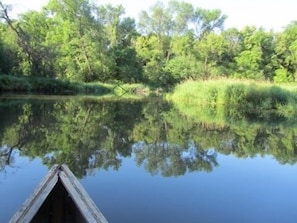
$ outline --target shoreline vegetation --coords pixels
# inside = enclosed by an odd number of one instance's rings
[[[276,84],[269,82],[262,81],[262,82],[251,80],[225,79],[217,79],[219,80],[197,81],[186,81],[178,85],[173,89],[172,93],[167,96],[167,99],[180,103],[188,104],[205,105],[205,104],[214,106],[223,105],[239,105],[248,104],[253,105],[262,110],[275,109],[284,105],[293,104],[297,102],[297,86],[293,84]]]
[[[297,102],[296,90],[297,72],[297,21],[292,21],[280,32],[268,31],[261,27],[247,26],[239,30],[235,28],[223,29],[227,16],[220,9],[203,9],[185,1],[171,0],[167,3],[157,2],[148,9],[140,12],[138,20],[125,16],[125,10],[121,4],[117,6],[96,4],[89,0],[49,0],[47,5],[39,11],[29,11],[22,14],[16,19],[11,17],[11,6],[5,4],[0,0],[0,93],[5,92],[69,95],[113,95],[130,97],[164,93],[168,99],[182,109],[193,107],[205,107],[214,108],[222,105],[230,110],[234,108],[243,111],[251,110],[274,111],[290,114],[294,113]]]
[[[232,121],[236,120],[245,122],[244,121],[248,116],[250,120],[258,120],[267,121],[274,117],[282,118],[290,121],[296,118],[297,112],[297,86],[293,84],[275,84],[268,82],[258,82],[250,80],[220,79],[221,80],[199,81],[187,81],[175,87],[175,88],[171,93],[166,95],[166,100],[171,101],[180,112],[188,117],[208,123],[224,124],[229,121],[228,117],[232,117]]]
[[[242,113],[250,112],[252,114],[267,112],[272,112],[287,116],[294,116],[297,109],[297,86],[292,83],[275,84],[267,81],[262,81],[225,78],[199,81],[193,80],[188,80],[182,83],[178,84],[170,91],[160,88],[153,89],[142,84],[108,83],[99,83],[101,82],[85,83],[73,82],[62,80],[46,78],[30,77],[19,77],[8,75],[0,75],[0,93],[14,93],[60,95],[89,95],[100,96],[111,95],[132,97],[136,95],[145,97],[154,94],[158,94],[161,92],[166,100],[172,102],[180,111],[191,116],[202,115],[200,111],[207,113],[212,109],[217,115],[222,111],[224,116],[227,110]]]
[[[39,77],[20,77],[9,75],[0,75],[0,93],[15,93],[36,94],[43,93],[41,94],[56,95],[76,95],[80,94],[91,95],[104,95],[109,94],[120,95],[129,94],[127,95],[135,94],[139,94],[146,95],[151,91],[148,87],[142,84],[134,84],[112,83],[104,83],[96,82],[88,83],[72,82],[64,80],[54,79]]]

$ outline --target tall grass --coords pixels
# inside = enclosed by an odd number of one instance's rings
[[[221,87],[223,87],[222,85],[218,85],[213,82],[209,81],[210,82],[200,82],[188,81],[176,86],[172,94],[168,94],[167,93],[166,98],[175,102],[179,102],[189,104],[197,104],[201,105],[206,104],[214,104],[212,103],[218,104],[222,102],[221,94],[222,90]]]
[[[106,94],[112,92],[112,87],[113,86],[99,83],[79,83],[71,82],[63,80],[46,78],[34,77],[19,77],[8,75],[0,75],[0,92],[13,92],[32,93],[55,94],[63,94],[61,95],[70,94]]]
[[[248,116],[259,115],[264,112],[275,112],[281,115],[285,115],[287,118],[291,118],[296,115],[297,101],[297,87],[290,85],[276,85],[266,82],[244,81],[225,79],[221,80],[201,81],[187,81],[177,86],[171,94],[166,95],[167,99],[173,102],[175,106],[185,114],[194,117],[207,119],[210,121],[222,122],[222,120],[228,120],[231,116],[238,120],[243,119]],[[267,118],[270,115],[264,114]],[[210,110],[212,114],[209,117]]]
[[[166,98],[175,102],[200,105],[222,105],[243,106],[248,108],[275,109],[279,106],[282,106],[297,102],[296,91],[297,93],[297,87],[276,85],[264,82],[257,83],[250,81],[241,81],[224,79],[222,80],[200,81],[187,81],[177,86],[172,93],[167,95]]]

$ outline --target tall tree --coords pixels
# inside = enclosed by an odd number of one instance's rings
[[[42,62],[44,55],[41,51],[39,46],[40,45],[35,43],[33,39],[32,41],[33,36],[24,29],[23,25],[27,23],[26,18],[24,18],[23,22],[17,23],[12,20],[9,15],[9,7],[0,1],[0,18],[4,19],[8,25],[14,32],[17,38],[17,41],[20,48],[21,48],[25,55],[26,59],[22,59],[24,63],[28,63],[27,68],[23,68],[23,72],[27,74],[28,75],[38,75],[42,74],[44,70],[43,69]],[[40,15],[38,19],[45,20]],[[35,15],[36,17],[38,13],[36,13]]]
[[[221,59],[223,55],[226,51],[227,46],[223,35],[220,34],[210,33],[207,35],[199,41],[196,41],[195,44],[194,49],[196,50],[197,58],[199,59],[200,63],[200,68],[196,77],[197,78],[207,79],[213,77],[217,76],[222,74],[220,70],[221,66],[220,66],[222,62]]]
[[[103,24],[105,27],[106,32],[108,36],[109,42],[109,47],[114,47],[119,43],[120,39],[120,32],[119,28],[121,20],[120,15],[121,17],[124,13],[124,9],[122,5],[121,5],[114,7],[110,4],[107,4],[107,5],[99,7],[99,15]]]
[[[193,8],[191,4],[173,0],[169,2],[166,7],[162,2],[158,2],[149,9],[149,11],[142,11],[140,15],[138,27],[145,36],[141,38],[138,38],[137,49],[142,59],[143,59],[145,75],[148,80],[155,85],[169,85],[174,83],[179,78],[174,76],[170,73],[172,69],[176,70],[172,62],[169,67],[165,68],[166,64],[170,63],[170,59],[174,58],[173,45],[173,39],[189,32],[188,23],[193,14]]]
[[[185,33],[186,34],[172,38],[171,42],[170,53],[171,55],[169,60],[166,64],[164,68],[174,81],[175,84],[179,82],[190,78],[191,79],[196,78],[198,73],[199,73],[200,63],[198,60],[197,54],[195,53],[194,44],[194,36],[192,32]]]
[[[28,37],[28,42],[29,46],[33,53],[34,57],[34,63],[37,63],[33,67],[33,71],[30,73],[35,76],[49,77],[54,78],[56,77],[55,67],[56,59],[55,61],[56,55],[56,48],[49,44],[47,40],[49,33],[53,26],[52,19],[47,17],[47,16],[43,11],[39,12],[33,11],[28,12],[21,15],[18,26]],[[23,59],[22,64],[22,68],[24,71],[24,73],[30,72],[30,61]]]
[[[273,68],[271,59],[274,46],[273,38],[274,39],[272,32],[267,32],[261,28],[257,29],[256,27],[246,27],[241,31],[242,39],[242,50],[235,58],[237,66],[237,72],[236,76],[239,77],[249,78],[256,79],[272,79]]]
[[[223,36],[225,49],[219,59],[218,64],[221,68],[223,76],[231,76],[232,73],[234,73],[236,65],[235,57],[242,51],[242,36],[239,30],[235,28],[231,28],[231,29],[224,30],[221,34]]]
[[[295,21],[288,25],[283,32],[278,34],[276,38],[276,43],[274,59],[277,69],[275,73],[275,78],[273,79],[277,82],[285,82],[296,81],[297,75],[297,21]]]
[[[102,25],[98,22],[98,18],[94,17],[97,15],[95,8],[90,4],[88,0],[50,0],[46,7],[46,11],[52,18],[55,25],[50,35],[49,40],[52,44],[58,48],[59,52],[59,56],[57,59],[57,63],[59,64],[58,71],[60,77],[72,80],[89,82],[97,80],[104,81],[108,78],[109,72],[109,60],[106,53],[107,51],[106,40],[102,32]]]
[[[19,56],[19,48],[17,44],[16,45],[16,40],[15,35],[8,25],[0,22],[0,74],[4,73],[5,74],[21,74],[19,66],[21,62]]]
[[[157,36],[160,42],[162,37],[170,35],[171,30],[172,26],[172,16],[169,12],[168,10],[162,2],[159,1],[151,7],[149,11],[141,11],[139,18],[139,21],[138,26],[142,34],[148,35],[152,34]]]
[[[218,30],[222,30],[223,28],[224,23],[227,17],[226,15],[222,14],[221,10],[218,9],[212,10],[197,8],[194,13],[192,20],[193,25],[194,25],[196,37],[200,39],[211,32]]]
[[[134,47],[133,42],[138,35],[136,28],[135,20],[129,17],[123,17],[124,13],[124,9],[121,5],[114,7],[108,3],[107,5],[101,6],[98,11],[105,31],[107,35],[108,43],[108,50],[112,64],[110,79],[131,83],[132,82],[139,82],[142,78],[142,68]]]
[[[160,49],[160,45],[159,40],[157,36],[139,36],[136,41],[136,45],[135,47],[136,51],[142,62],[143,66],[144,77],[144,81],[148,84],[152,85],[156,87],[163,86],[167,84],[168,83],[167,76],[163,69],[165,60],[164,53],[162,49]]]

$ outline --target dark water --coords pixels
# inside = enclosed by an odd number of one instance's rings
[[[210,120],[195,118],[185,115],[171,104],[159,98],[153,98],[141,100],[84,98],[80,97],[16,97],[1,97],[0,105],[0,222],[7,222],[35,188],[54,163],[66,163],[78,178],[109,222],[251,222],[297,222],[297,198],[296,194],[297,182],[296,172],[297,150],[297,126],[293,118],[262,115],[250,117],[229,114],[214,122]]]

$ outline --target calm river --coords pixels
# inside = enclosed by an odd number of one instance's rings
[[[215,120],[186,115],[173,105],[159,98],[136,99],[132,100],[88,97],[36,96],[0,96],[0,222],[6,223],[32,192],[46,174],[49,168],[56,163],[66,163],[79,180],[110,223],[147,223],[151,222],[170,223],[188,223],[249,222],[290,223],[297,222],[297,164],[297,123],[294,118],[290,119],[273,115],[240,115],[227,112],[225,116]]]

